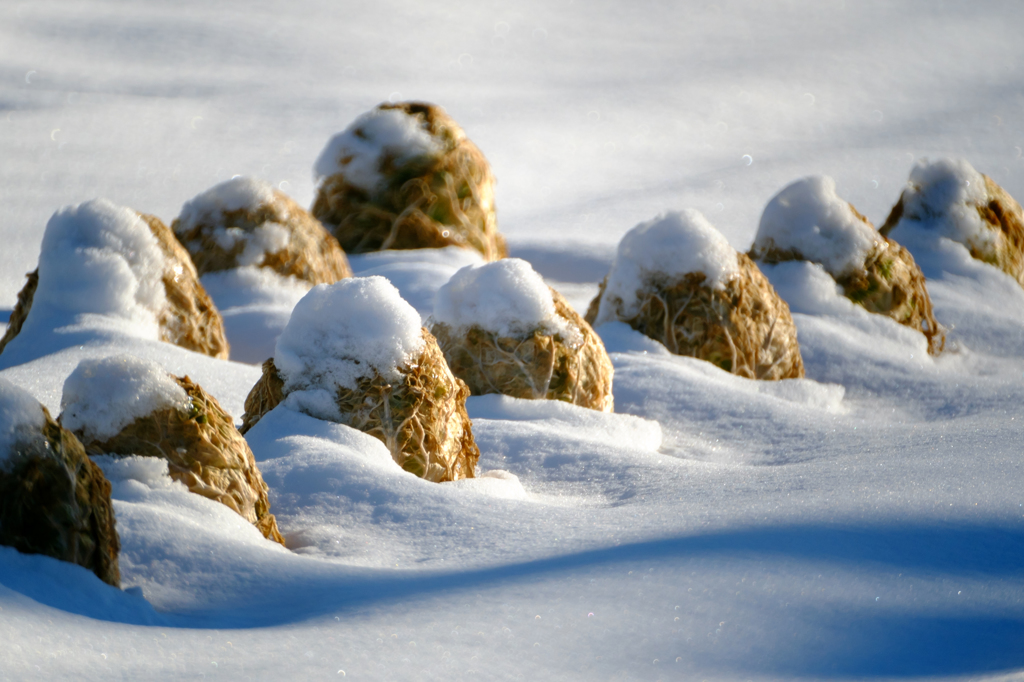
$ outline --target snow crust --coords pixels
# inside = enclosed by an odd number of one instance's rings
[[[39,281],[29,318],[50,318],[56,314],[63,319],[78,314],[95,314],[117,318],[131,323],[140,336],[158,338],[157,314],[167,305],[162,277],[166,267],[166,260],[147,224],[132,210],[103,199],[96,199],[74,206],[68,206],[56,212],[47,223],[39,259]]]
[[[963,244],[969,249],[973,249],[983,258],[995,258],[997,232],[986,226],[976,208],[988,202],[984,177],[965,159],[942,158],[930,162],[926,159],[919,159],[912,169],[903,196],[903,215],[893,234],[894,238],[902,231],[922,229]]]
[[[314,175],[318,181],[338,173],[343,173],[347,182],[368,192],[372,192],[382,180],[380,165],[386,156],[398,163],[403,163],[418,157],[440,154],[443,150],[441,144],[433,138],[420,119],[397,109],[375,109],[360,116],[342,132],[332,137],[315,162]]]
[[[41,430],[45,423],[45,417],[40,404],[28,391],[15,385],[5,378],[0,377],[0,467],[2,467],[12,454],[11,448],[18,443],[34,440],[43,441]]]
[[[438,290],[433,313],[433,320],[447,325],[458,332],[475,325],[498,336],[511,337],[524,336],[539,328],[552,335],[559,334],[571,344],[580,338],[580,332],[556,312],[550,288],[528,262],[517,258],[506,258],[491,263],[466,266],[455,273],[449,281]]]
[[[358,378],[372,376],[374,370],[388,380],[399,380],[399,368],[411,362],[422,353],[424,345],[419,315],[414,308],[402,299],[397,289],[383,277],[373,276],[346,279],[331,285],[317,285],[299,301],[277,342],[274,357],[276,365],[285,383],[286,405],[320,418],[336,420],[340,417],[335,404],[335,395],[338,386],[356,389]]]
[[[772,198],[764,210],[753,246],[755,251],[762,252],[773,247],[782,251],[795,250],[806,260],[822,264],[825,270],[834,277],[840,277],[863,268],[868,253],[881,238],[873,227],[857,217],[850,205],[836,194],[836,183],[832,177],[819,175],[804,178],[790,184]]]
[[[106,440],[116,435],[135,420],[157,411],[172,408],[183,411],[187,410],[190,402],[186,393],[164,368],[155,362],[128,355],[118,355],[105,358],[83,360],[65,381],[61,401],[61,424],[66,428],[82,435],[85,440]]]
[[[697,210],[686,209],[682,211],[671,211],[633,227],[620,241],[608,278],[608,282],[601,304],[596,324],[614,320],[619,315],[631,317],[638,312],[637,292],[649,284],[652,278],[664,278],[670,281],[691,273],[704,273],[706,286],[723,289],[727,281],[739,273],[736,252],[722,234]],[[611,301],[621,299],[623,306],[618,311]]]

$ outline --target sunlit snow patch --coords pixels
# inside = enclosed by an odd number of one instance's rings
[[[503,470],[493,470],[482,473],[474,479],[462,479],[448,483],[449,485],[496,498],[515,500],[526,500],[528,496],[519,478],[510,472]]]
[[[235,361],[258,364],[272,356],[277,339],[287,323],[295,304],[309,291],[312,285],[292,277],[284,277],[267,268],[248,266],[208,273],[201,278],[203,286],[218,305],[224,322],[225,332],[231,344],[231,357]]]

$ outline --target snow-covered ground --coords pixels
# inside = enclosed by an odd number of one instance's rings
[[[247,433],[290,551],[268,541],[231,510],[189,493],[148,463],[103,462],[114,488],[125,593],[107,586],[83,569],[0,547],[0,679],[679,679],[1024,678],[1024,419],[1024,288],[950,241],[907,243],[927,276],[937,318],[949,328],[947,353],[931,359],[923,336],[849,304],[819,266],[789,262],[763,268],[793,310],[808,378],[771,384],[739,379],[703,362],[677,357],[617,322],[599,328],[615,365],[615,413],[489,396],[469,399],[483,477],[454,484],[431,484],[399,471],[378,440],[278,407]],[[382,100],[421,99],[442,103],[488,157],[498,179],[499,226],[511,247],[582,311],[595,292],[625,231],[667,210],[698,209],[737,249],[748,249],[767,201],[788,183],[815,173],[835,177],[838,194],[878,225],[886,218],[917,158],[962,157],[1024,200],[1024,7],[1017,3],[793,1],[772,3],[394,2],[10,2],[0,3],[0,319],[7,319],[54,210],[100,196],[171,222],[186,201],[237,173],[267,180],[307,207],[313,198],[313,164],[330,137]],[[113,325],[40,328],[0,355],[0,373],[58,413],[64,382],[82,359],[130,353],[192,377],[238,419],[259,365],[212,360]],[[258,334],[281,329],[302,290],[244,292],[256,276],[209,282],[249,362],[271,347]],[[386,275],[423,317],[432,312],[432,293],[474,255],[447,250],[352,257],[356,273]]]

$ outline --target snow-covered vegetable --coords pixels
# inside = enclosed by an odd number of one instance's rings
[[[279,338],[274,357],[263,364],[263,376],[246,397],[243,433],[278,404],[326,420],[342,423],[375,436],[387,445],[395,461],[405,470],[436,482],[472,477],[479,453],[474,441],[464,404],[470,389],[452,374],[433,336],[420,326],[420,316],[384,277],[348,278],[335,284],[315,286],[296,306],[291,319]]]
[[[942,158],[933,162],[924,159],[917,162],[911,172],[908,184],[879,232],[900,239],[900,231],[924,230],[963,244],[974,258],[996,266],[1024,285],[1024,208],[991,178],[976,171],[966,160]]]
[[[92,571],[102,580],[114,586],[120,586],[118,554],[120,549],[111,499],[111,486],[99,468],[89,459],[77,438],[52,419],[48,411],[26,391],[0,377],[0,545],[10,546],[24,553],[42,554],[79,565]]]
[[[431,104],[410,102],[381,105],[356,119],[346,130],[331,138],[315,164],[315,173],[319,186],[311,213],[331,230],[348,254],[389,249],[439,248],[453,245],[475,249],[490,261],[506,256],[507,251],[503,237],[498,233],[494,197],[494,179],[487,160],[456,123],[441,108]]]
[[[64,427],[78,434],[86,441],[110,439],[136,420],[156,411],[171,409],[190,411],[188,396],[178,383],[158,364],[127,355],[121,355],[98,360],[83,360],[64,382],[60,420]]]
[[[60,422],[79,437],[90,455],[144,456],[166,459],[171,478],[181,482],[193,492],[226,505],[255,525],[268,538],[283,544],[274,516],[269,512],[268,490],[247,443],[235,427],[232,419],[214,398],[187,377],[174,377],[156,363],[122,355],[98,360],[83,360],[65,382]]]
[[[779,379],[803,377],[804,372],[794,325],[788,308],[753,262],[733,249],[724,238],[697,210],[670,212],[632,228],[621,240],[611,269],[587,313],[587,320],[595,326],[619,320],[665,345],[672,353],[701,358],[737,375],[755,379]]]
[[[613,409],[612,384],[613,367],[600,339],[557,291],[548,287],[528,263],[519,259],[502,259],[497,262],[460,269],[438,292],[430,326],[454,374],[467,383],[473,395],[499,393],[521,398],[562,400],[605,412]]]
[[[749,254],[754,260],[770,264],[802,260],[821,264],[843,290],[844,295],[870,312],[886,315],[902,324],[922,332],[928,340],[930,353],[939,353],[944,345],[944,332],[934,316],[924,276],[907,249],[875,230],[874,226],[850,204],[837,195],[834,179],[827,176],[811,176],[792,183],[772,198],[763,212],[758,231]]]
[[[175,234],[189,252],[200,275],[247,266],[266,268],[284,277],[293,277],[313,285],[334,282],[352,275],[347,259],[339,244],[316,219],[283,193],[264,182],[252,178],[237,177],[213,187],[185,203],[178,218],[171,225]]]
[[[0,343],[0,352],[27,325],[55,327],[73,323],[81,314],[112,318],[133,335],[161,340],[215,357],[227,359],[228,347],[220,314],[201,285],[192,260],[167,226],[154,216],[140,214],[101,198],[57,211],[46,226],[37,270],[30,274],[11,316],[12,322]]]

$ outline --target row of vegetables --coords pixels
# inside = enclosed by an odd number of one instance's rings
[[[174,377],[153,363],[129,356],[83,361],[65,383],[61,414],[56,420],[26,391],[0,379],[0,543],[78,563],[113,585],[119,584],[118,545],[108,483],[91,458],[141,456],[165,458],[171,476],[194,492],[230,506],[272,540],[284,543],[269,507],[268,491],[243,435],[278,405],[357,428],[382,440],[403,470],[437,483],[473,476],[479,455],[464,402],[469,395],[499,393],[521,398],[562,400],[595,410],[613,411],[612,364],[594,327],[619,321],[664,344],[671,352],[712,362],[726,371],[752,379],[778,380],[805,376],[791,312],[758,266],[803,261],[825,270],[848,299],[924,334],[931,354],[943,352],[944,330],[932,311],[924,276],[899,236],[949,238],[1024,285],[1024,213],[1016,200],[964,161],[920,162],[886,223],[879,230],[837,194],[831,178],[811,176],[789,185],[768,203],[750,252],[740,253],[697,211],[669,212],[627,232],[597,296],[583,318],[524,261],[510,258],[496,222],[493,175],[483,155],[439,106],[406,103],[380,105],[330,141],[315,166],[320,185],[310,213],[281,192],[251,178],[234,178],[189,201],[169,227],[157,218],[100,199],[63,209],[48,222],[37,270],[29,274],[0,346],[0,355],[87,314],[126,320],[135,332],[220,359],[231,355],[222,319],[200,280],[211,273],[254,267],[313,288],[296,306],[246,403],[240,431],[214,398],[187,377]],[[486,263],[462,269],[438,291],[434,313],[426,322],[383,277],[354,278],[345,253],[448,247],[474,249]]]

